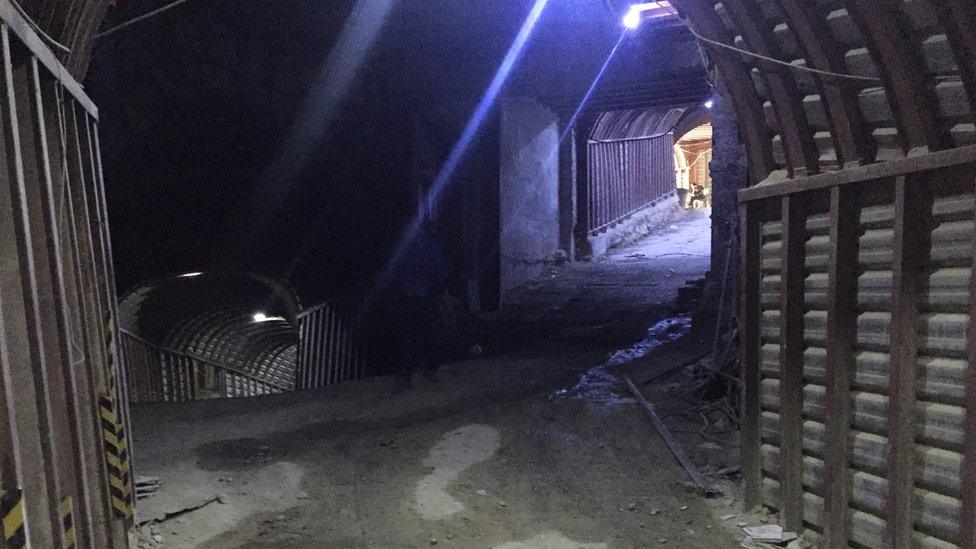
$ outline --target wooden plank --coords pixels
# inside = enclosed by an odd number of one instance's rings
[[[760,387],[761,381],[760,325],[761,319],[761,274],[760,255],[761,243],[758,210],[759,203],[740,206],[740,299],[741,315],[740,320],[741,364],[743,393],[742,397],[743,407],[742,417],[741,452],[745,506],[750,509],[761,504],[761,403]]]
[[[830,250],[828,278],[825,418],[826,446],[824,453],[826,463],[824,515],[824,542],[827,547],[846,547],[848,543],[848,511],[850,488],[848,475],[850,426],[852,419],[851,387],[854,375],[854,353],[858,312],[857,292],[858,276],[858,212],[854,190],[850,186],[830,189]]]
[[[956,543],[961,547],[969,549],[976,548],[976,238],[973,238],[973,261],[971,267],[969,317],[970,321],[967,329],[966,350],[968,365],[965,378],[966,382],[966,415],[964,429],[964,459],[961,473],[962,495],[960,518],[960,529]],[[976,192],[976,177],[970,173],[968,177],[974,182],[968,186],[972,192]],[[976,223],[976,215],[974,215],[973,223]]]
[[[805,217],[801,204],[804,196],[787,196],[782,198],[782,234],[780,328],[780,409],[781,432],[779,472],[780,490],[780,516],[784,528],[797,532],[802,531],[803,511],[803,463],[802,446],[803,430],[802,417],[803,395],[804,311],[804,291],[805,267],[804,263],[805,227]]]
[[[903,10],[904,2],[900,0],[843,0],[851,19],[858,27],[884,84],[887,99],[899,131],[899,137],[905,152],[942,150],[952,146],[948,130],[939,120],[939,104],[934,89],[926,80],[926,68],[921,56],[921,44],[915,39],[917,35]]]
[[[656,412],[656,407],[651,403],[647,399],[636,386],[630,377],[624,376],[623,378],[631,394],[639,403],[647,416],[676,459],[692,480],[699,492],[704,495],[713,495],[717,493],[710,480],[703,475],[687,455],[682,447],[674,437]]]
[[[868,181],[889,179],[896,176],[911,174],[956,166],[962,169],[973,169],[973,166],[962,166],[968,164],[976,164],[976,144],[949,150],[935,152],[915,157],[903,158],[835,172],[815,175],[809,177],[756,186],[739,190],[738,195],[740,202],[746,202],[765,199],[801,192],[828,188],[833,186]]]
[[[848,167],[870,163],[875,159],[877,146],[871,135],[858,101],[859,85],[848,80],[817,76],[816,81],[827,119],[840,167]],[[826,17],[819,6],[800,0],[777,0],[791,30],[796,38],[807,65],[818,70],[844,74],[848,72],[844,56],[844,48],[836,42],[826,22]]]
[[[927,239],[925,233],[931,231],[927,221],[931,214],[930,199],[926,191],[927,181],[923,176],[898,176],[894,183],[894,226],[890,339],[890,372],[888,418],[889,452],[887,470],[888,487],[886,540],[889,547],[907,548],[912,546],[915,448],[919,305]]]
[[[819,154],[803,103],[803,97],[799,90],[794,74],[775,64],[762,61],[758,63],[760,77],[767,87],[782,137],[791,177],[819,173]],[[771,26],[754,0],[723,0],[723,4],[727,9],[749,50],[767,58],[782,58]]]

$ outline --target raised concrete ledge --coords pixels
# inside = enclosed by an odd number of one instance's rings
[[[679,208],[678,199],[676,193],[672,193],[659,199],[647,206],[631,214],[612,225],[595,233],[588,234],[586,240],[588,245],[587,256],[591,258],[599,257],[607,253],[609,249],[632,241],[652,232],[655,226],[665,219]]]

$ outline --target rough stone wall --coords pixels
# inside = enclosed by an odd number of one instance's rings
[[[744,153],[735,114],[725,97],[720,94],[715,94],[712,112],[713,138],[713,156],[710,166],[713,193],[712,210],[712,253],[710,274],[706,285],[703,303],[695,318],[696,328],[710,332],[715,329],[717,318],[721,313],[720,330],[724,332],[734,325],[733,320],[738,316],[738,206],[737,191],[747,186],[747,160]]]
[[[502,300],[508,291],[540,275],[559,250],[560,227],[559,220],[559,145],[558,118],[551,110],[530,99],[514,98],[504,100],[501,108],[500,145],[501,156],[499,189],[501,286]]]

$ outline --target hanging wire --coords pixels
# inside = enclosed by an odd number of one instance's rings
[[[31,27],[37,33],[51,45],[67,53],[70,53],[70,49],[59,42],[45,32],[27,13],[19,4],[16,0],[11,0],[11,2],[15,8]]]
[[[188,1],[189,0],[177,0],[173,2],[124,22],[117,25],[95,35],[96,38],[100,38],[113,33],[131,25],[160,14]]]
[[[711,45],[729,50],[751,57],[775,64],[787,67],[793,70],[816,74],[823,76],[835,78],[878,83],[882,82],[881,78],[840,73],[812,68],[791,63],[763,55],[718,41],[707,38],[701,35],[688,25],[689,31],[694,35],[696,39]]]

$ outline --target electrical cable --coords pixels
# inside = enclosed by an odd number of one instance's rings
[[[704,37],[688,26],[689,31],[694,35],[696,39],[711,45],[729,50],[768,62],[784,66],[794,70],[816,74],[823,76],[836,78],[878,83],[883,82],[881,78],[875,77],[855,75],[822,70],[809,67],[797,65],[760,54],[715,40]]]
[[[136,23],[152,17],[169,10],[188,1],[189,0],[177,0],[168,4],[139,16],[119,24],[95,35],[95,38],[101,38]]]
[[[52,45],[62,50],[67,53],[71,53],[71,50],[50,36],[32,19],[16,0],[11,0],[11,2],[15,8],[33,29],[36,32],[43,38]]]

